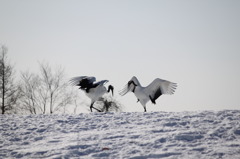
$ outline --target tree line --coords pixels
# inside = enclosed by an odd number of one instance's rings
[[[63,67],[57,67],[53,69],[49,64],[45,62],[39,63],[40,73],[32,73],[28,71],[22,72],[20,74],[20,79],[17,83],[16,80],[14,66],[10,62],[7,55],[8,50],[6,46],[1,45],[0,52],[0,98],[1,114],[43,114],[64,113],[68,112],[68,108],[72,107],[72,113],[76,113],[77,107],[81,105],[85,105],[84,101],[79,97],[78,90],[71,87],[65,77],[65,73]],[[122,107],[120,102],[113,98],[101,98],[97,104],[97,106],[100,110],[104,112],[111,111],[121,111]]]

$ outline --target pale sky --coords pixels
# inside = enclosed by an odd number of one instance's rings
[[[234,0],[118,0],[21,0],[0,0],[0,43],[8,47],[8,55],[17,72],[28,70],[35,73],[38,69],[38,61],[48,61],[52,66],[59,65],[63,66],[69,78],[76,76],[87,75],[94,76],[99,80],[108,79],[110,84],[114,85],[116,97],[124,106],[124,111],[144,111],[134,95],[130,93],[123,97],[119,96],[117,92],[130,80],[132,76],[136,76],[142,85],[146,86],[157,77],[177,83],[178,87],[174,95],[163,95],[156,101],[158,105],[147,104],[147,111],[180,111],[207,110],[240,109],[240,0]]]

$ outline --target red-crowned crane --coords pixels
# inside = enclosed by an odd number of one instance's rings
[[[72,85],[79,86],[79,90],[80,89],[85,92],[85,93],[91,100],[90,110],[94,109],[100,112],[101,112],[100,110],[92,106],[98,100],[106,93],[112,91],[112,96],[113,94],[114,87],[111,85],[108,86],[108,90],[104,85],[109,81],[107,80],[102,80],[98,82],[94,82],[96,81],[96,78],[95,77],[85,76],[80,76],[78,77],[72,77],[74,78],[70,79],[70,82]]]
[[[143,107],[144,108],[144,112],[146,112],[146,105],[148,101],[150,101],[154,104],[156,104],[156,99],[162,95],[163,94],[172,94],[174,93],[177,86],[177,84],[169,81],[158,78],[157,78],[151,83],[146,87],[141,86],[141,85],[138,80],[134,75],[132,78],[127,84],[119,93],[122,96],[126,94],[130,91],[132,91],[135,95],[137,98],[137,102],[139,101]]]

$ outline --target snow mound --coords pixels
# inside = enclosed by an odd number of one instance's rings
[[[228,158],[235,159],[240,158],[240,110],[227,110],[225,111],[177,112],[161,112],[139,113],[97,113],[73,115],[31,115],[27,116],[9,115],[1,115],[0,118],[0,158],[115,158],[129,158],[133,159],[156,158],[198,158],[202,159],[213,158]]]

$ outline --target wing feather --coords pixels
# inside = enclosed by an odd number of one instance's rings
[[[84,79],[85,79],[89,82],[87,83],[91,83],[91,84],[96,81],[96,78],[95,77],[83,76],[77,76],[79,77],[74,77],[69,80],[69,82],[71,85],[78,86],[80,82]]]
[[[129,92],[129,91],[133,91],[134,89],[134,85],[130,84],[132,85],[126,84],[123,89],[119,91],[119,93],[122,97],[123,96]]]
[[[119,93],[122,97],[123,96],[128,93],[128,92],[133,90],[134,88],[134,86],[132,85],[127,84],[131,81],[133,81],[137,86],[141,86],[138,80],[134,75],[129,82],[125,85],[123,89],[119,91]]]
[[[94,83],[94,85],[95,87],[99,85],[103,85],[108,82],[110,81],[106,80],[101,80],[101,81]]]
[[[155,80],[146,87],[145,88],[144,90],[146,94],[147,94],[155,101],[157,98],[163,94],[174,94],[175,90],[177,86],[177,84],[169,81],[158,78],[155,79]]]
[[[134,87],[132,85],[128,86],[128,84],[126,84],[123,89],[119,91],[119,93],[122,97],[123,96],[129,92],[129,91],[133,89],[132,87]]]

